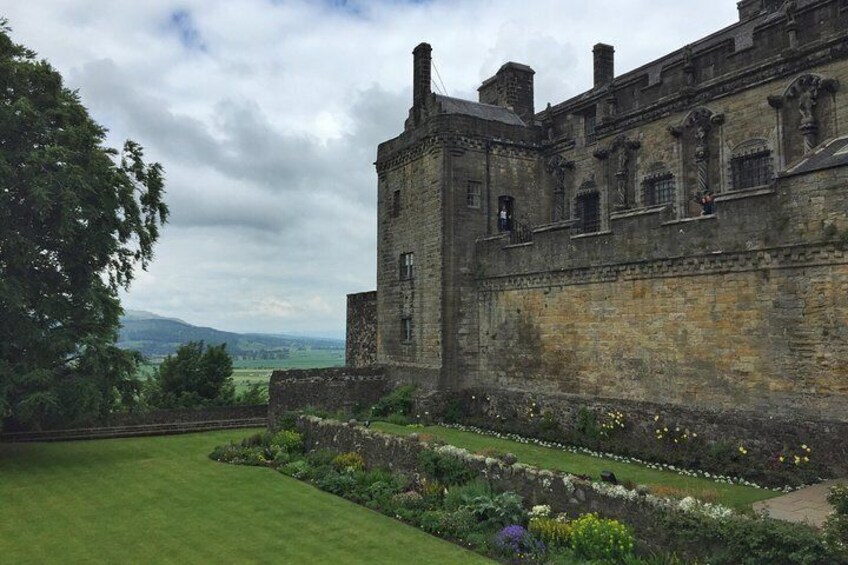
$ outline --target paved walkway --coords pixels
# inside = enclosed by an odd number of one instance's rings
[[[805,522],[816,527],[821,527],[827,517],[833,510],[826,500],[830,487],[838,483],[848,484],[848,479],[836,479],[827,481],[789,493],[785,495],[764,501],[756,502],[753,506],[756,511],[764,510],[773,518],[794,522]]]

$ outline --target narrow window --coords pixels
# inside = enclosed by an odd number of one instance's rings
[[[400,280],[411,280],[414,275],[414,254],[410,252],[411,253],[404,253],[400,255]]]
[[[467,188],[467,206],[470,208],[480,208],[482,189],[482,183],[478,181],[468,181]]]
[[[577,196],[575,204],[575,215],[579,221],[578,227],[582,233],[592,233],[600,231],[600,197],[598,192],[592,192]]]
[[[593,107],[590,113],[584,114],[583,119],[584,133],[584,137],[587,144],[595,142],[596,117],[595,108]]]
[[[405,317],[401,319],[401,335],[402,341],[407,343],[412,341],[412,317]]]
[[[401,191],[396,189],[393,193],[392,204],[392,217],[397,217],[400,215],[401,207]]]
[[[648,179],[643,183],[644,191],[644,200],[646,206],[654,206],[672,202],[674,199],[675,188],[673,175],[669,174],[657,176]]]
[[[735,156],[731,158],[731,165],[732,185],[735,190],[750,188],[767,185],[771,182],[772,176],[772,165],[771,152],[767,149],[763,149],[759,151],[743,155]]]

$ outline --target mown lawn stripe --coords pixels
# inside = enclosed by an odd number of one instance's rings
[[[207,455],[215,446],[253,433],[247,430],[228,430],[179,436],[18,445],[0,443],[0,561],[19,564],[36,563],[370,563],[488,563],[486,559],[396,521],[265,468],[226,465],[209,460]]]

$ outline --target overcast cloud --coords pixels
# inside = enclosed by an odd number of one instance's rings
[[[592,46],[600,41],[616,46],[616,73],[625,72],[732,23],[736,18],[735,0],[597,0],[590,2],[541,0],[317,1],[278,0],[0,0],[0,17],[8,17],[15,39],[50,61],[81,96],[94,118],[109,129],[109,143],[118,148],[127,137],[142,143],[149,158],[163,163],[167,177],[167,198],[172,214],[156,249],[156,259],[123,297],[124,305],[227,330],[344,336],[345,294],[374,289],[376,269],[376,176],[373,166],[377,143],[400,134],[411,102],[412,48],[422,40],[432,44],[434,62],[449,95],[476,99],[476,87],[508,60],[529,64],[536,72],[536,109],[564,100],[591,87]]]

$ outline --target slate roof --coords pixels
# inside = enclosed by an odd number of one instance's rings
[[[442,95],[436,94],[435,97],[442,113],[466,115],[486,120],[495,121],[510,125],[514,125],[525,126],[524,122],[512,111],[503,107],[454,98]]]
[[[796,164],[787,169],[783,174],[785,176],[807,173],[830,168],[842,166],[848,166],[848,136],[843,136],[835,139],[822,146]]]

